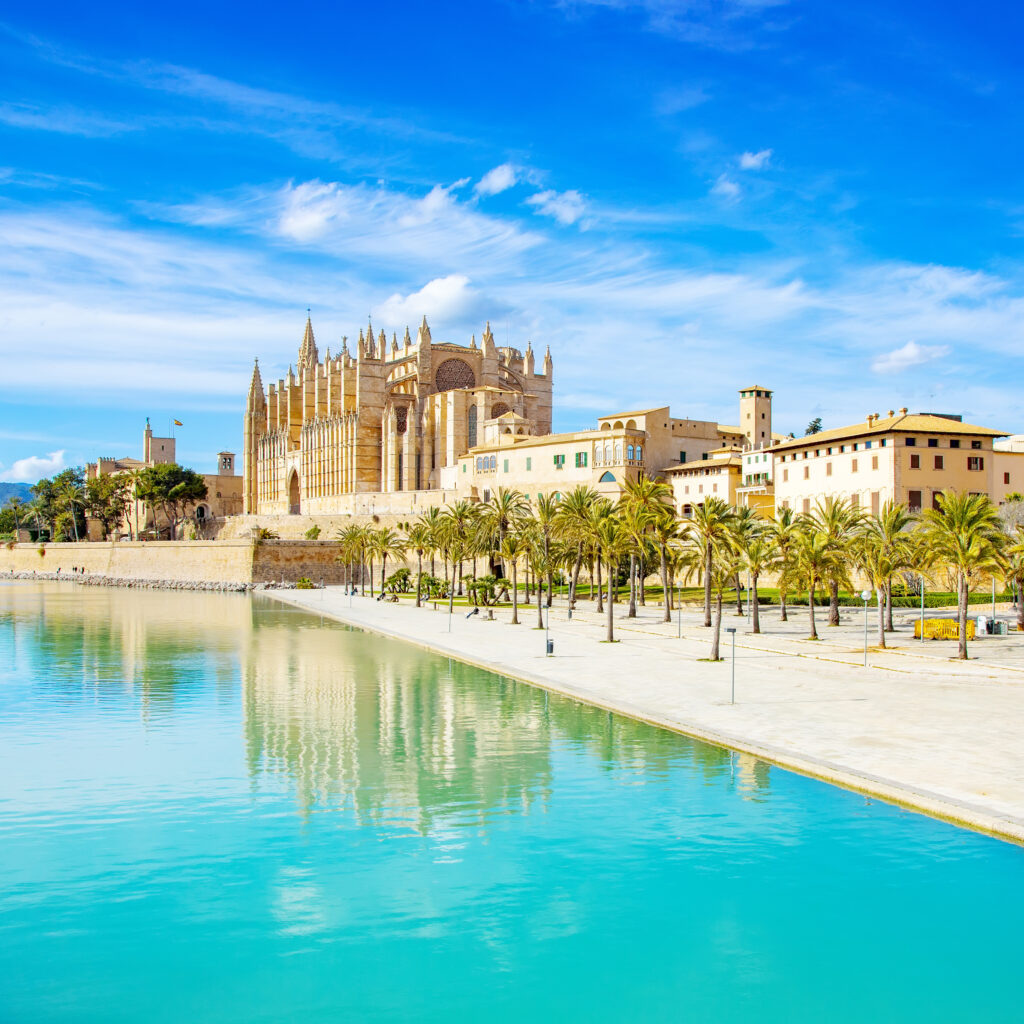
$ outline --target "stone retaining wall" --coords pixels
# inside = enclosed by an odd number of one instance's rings
[[[230,584],[293,583],[304,576],[316,583],[336,584],[343,582],[344,567],[337,562],[337,544],[325,541],[268,540],[255,543],[250,540],[218,541],[100,542],[0,545],[0,574],[34,574],[48,578],[59,571],[62,577],[70,575],[73,569],[88,575],[113,580],[155,581],[163,585],[176,582],[190,584]]]

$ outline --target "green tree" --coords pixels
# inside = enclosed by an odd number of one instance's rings
[[[821,417],[816,417],[809,422],[805,430],[805,436],[813,435],[822,431],[822,421]]]
[[[170,540],[176,538],[178,525],[198,503],[207,497],[207,486],[202,476],[194,471],[174,463],[166,463],[148,467],[143,472],[142,488],[146,501],[161,512],[167,520]]]
[[[715,545],[720,545],[728,539],[735,516],[734,510],[720,497],[709,497],[703,502],[695,506],[692,522],[694,534],[700,545],[704,556],[703,576],[704,580],[704,627],[711,627],[712,575]]]
[[[123,475],[100,474],[86,481],[84,498],[86,515],[100,524],[104,540],[126,519],[129,505],[130,481]]]
[[[827,576],[821,581],[827,585],[829,594],[829,608],[828,623],[830,627],[840,625],[839,587],[852,588],[849,572],[853,559],[853,548],[856,537],[865,520],[863,512],[849,501],[830,496],[818,502],[812,516],[813,528],[822,534],[832,551]]]
[[[972,580],[981,574],[999,571],[1002,551],[1006,539],[999,526],[998,510],[987,496],[945,491],[937,499],[937,508],[926,510],[923,516],[923,528],[935,561],[945,566],[953,575],[957,591],[959,635],[958,658],[964,660],[968,658],[967,637],[968,598]]]
[[[810,629],[809,639],[818,640],[815,615],[815,600],[817,588],[835,575],[838,555],[834,544],[828,534],[815,526],[814,520],[807,518],[797,534],[793,552],[793,562],[792,571],[795,577],[808,592],[809,621]]]
[[[569,608],[575,608],[576,598],[579,576],[588,548],[588,540],[590,533],[590,525],[593,509],[600,497],[596,490],[586,485],[578,485],[565,495],[559,504],[556,513],[556,530],[559,537],[575,548],[575,555],[572,566],[569,590]]]

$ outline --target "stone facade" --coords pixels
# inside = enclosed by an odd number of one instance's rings
[[[297,370],[264,389],[257,361],[252,375],[244,422],[244,512],[255,515],[330,515],[347,511],[352,495],[441,489],[443,472],[480,441],[496,419],[512,412],[519,434],[548,434],[551,428],[552,362],[549,351],[544,357],[541,374],[536,372],[533,349],[497,348],[488,323],[478,347],[475,336],[469,346],[434,342],[425,317],[413,342],[407,328],[403,340],[360,331],[355,353],[349,354],[346,338],[340,355],[320,357],[309,319],[299,348]]]
[[[243,478],[235,472],[235,452],[222,451],[217,454],[217,473],[202,474],[207,488],[207,497],[196,505],[192,513],[192,527],[200,537],[213,537],[230,517],[239,515],[243,509],[242,492]],[[127,456],[119,458],[102,457],[86,466],[86,479],[94,479],[101,475],[117,475],[135,472],[160,464],[170,464],[176,462],[176,441],[174,437],[155,436],[147,417],[143,435],[142,460]],[[134,536],[137,526],[139,535],[166,535],[169,526],[159,511],[138,501],[133,501],[124,520],[116,532],[121,535]],[[101,524],[88,520],[89,540],[102,540]]]

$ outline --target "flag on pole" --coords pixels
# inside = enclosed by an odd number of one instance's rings
[[[176,419],[173,421],[175,426],[182,426],[183,424],[182,422]]]

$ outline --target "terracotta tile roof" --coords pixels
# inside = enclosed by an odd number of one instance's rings
[[[926,434],[958,434],[992,438],[1006,436],[1006,432],[970,424],[933,414],[912,414],[906,413],[871,420],[791,439],[773,447],[771,452],[779,452],[832,441],[863,436],[875,436],[895,431]]]

